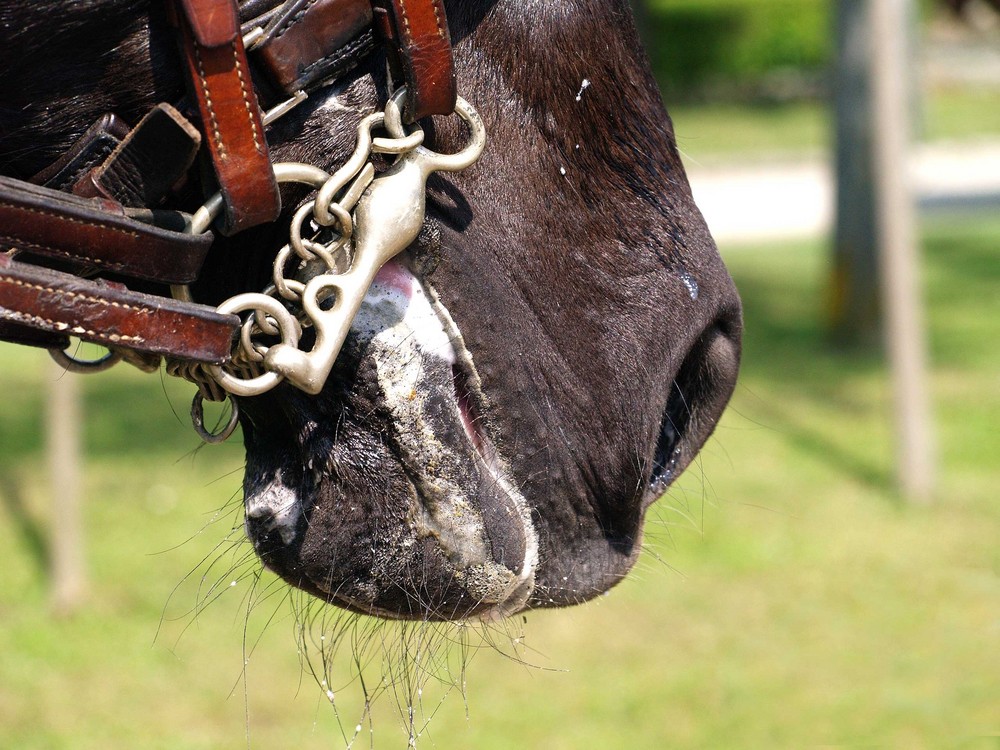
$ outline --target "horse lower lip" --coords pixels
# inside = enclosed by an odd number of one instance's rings
[[[384,616],[498,619],[524,609],[534,589],[539,544],[527,501],[510,477],[510,471],[481,424],[485,401],[476,367],[458,328],[431,288],[425,287],[401,264],[393,264],[378,278],[355,320],[351,345],[362,358],[356,388],[367,404],[376,404],[378,428],[360,423],[352,430],[379,443],[386,471],[395,475],[393,495],[385,497],[352,467],[321,461],[315,467],[300,455],[291,464],[309,466],[312,473],[303,479],[297,472],[265,472],[261,482],[247,490],[248,533],[265,564],[297,585],[350,608]],[[316,447],[331,449],[327,423],[309,419],[308,430],[293,429],[309,462]],[[375,540],[363,550],[392,572],[371,575],[354,568],[346,549],[356,549],[359,538]],[[414,610],[414,603],[437,599],[455,609]],[[388,509],[384,520],[377,505]]]

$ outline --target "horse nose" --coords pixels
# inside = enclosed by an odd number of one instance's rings
[[[263,547],[287,546],[295,539],[299,514],[297,498],[290,501],[285,499],[281,502],[272,502],[277,499],[267,493],[264,497],[259,496],[247,499],[244,528],[247,536],[259,551]]]
[[[258,552],[276,549],[282,545],[280,530],[275,521],[274,515],[269,512],[258,512],[253,515],[247,514],[245,518],[244,528],[247,537]]]
[[[695,339],[673,381],[660,424],[658,440],[653,459],[653,470],[650,483],[654,488],[663,489],[686,468],[713,431],[735,388],[741,353],[742,318],[738,298]]]

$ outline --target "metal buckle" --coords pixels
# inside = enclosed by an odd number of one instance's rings
[[[471,133],[470,143],[457,154],[441,154],[419,146],[403,153],[389,170],[373,179],[354,209],[353,258],[350,269],[344,273],[323,273],[309,281],[302,294],[301,306],[316,330],[315,345],[309,353],[283,342],[270,347],[264,358],[265,368],[282,376],[308,394],[318,394],[323,387],[363,300],[378,270],[415,240],[423,224],[425,212],[426,180],[436,171],[458,171],[469,167],[479,158],[485,145],[485,127],[475,110],[459,97],[456,111],[469,126]],[[406,91],[401,88],[386,107],[385,126],[395,138],[406,138],[399,113]],[[331,291],[336,293],[332,306],[324,310],[320,303],[329,299]]]

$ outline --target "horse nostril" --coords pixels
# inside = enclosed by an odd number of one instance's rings
[[[671,388],[671,395],[660,426],[658,440],[653,459],[653,471],[650,481],[650,485],[668,484],[672,481],[680,452],[679,443],[680,437],[687,420],[683,409],[677,408],[683,406],[684,398],[675,380]]]
[[[703,332],[687,355],[673,382],[659,430],[657,445],[654,453],[650,484],[655,489],[665,489],[687,465],[711,434],[734,389],[739,364],[741,326],[737,309],[736,314],[727,319],[716,321]]]
[[[274,528],[274,517],[272,512],[255,512],[251,514],[248,512],[245,517],[245,521],[244,525],[246,534],[249,539],[256,544],[264,539]]]

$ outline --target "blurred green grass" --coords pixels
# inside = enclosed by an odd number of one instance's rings
[[[446,748],[775,747],[834,744],[859,745],[996,747],[1000,726],[1000,507],[996,501],[1000,478],[1000,350],[995,346],[1000,318],[1000,219],[936,221],[925,233],[933,379],[942,468],[936,503],[930,508],[906,508],[891,488],[890,396],[878,357],[832,351],[824,343],[822,309],[825,252],[820,242],[740,249],[726,258],[746,300],[745,366],[731,407],[701,457],[651,513],[644,554],[632,576],[604,598],[574,610],[534,613],[487,635],[529,665],[480,645],[463,676],[460,651],[451,651],[450,678],[466,691],[430,681],[420,699],[421,746]],[[48,524],[39,422],[46,370],[42,355],[0,347],[0,501],[0,547],[5,553],[0,613],[0,748],[236,748],[251,747],[343,747],[363,708],[348,658],[335,660],[331,684],[340,718],[300,663],[289,604],[269,575],[257,580],[239,529],[240,450],[233,444],[201,451],[185,420],[188,386],[120,369],[83,381],[88,418],[86,494],[87,549],[92,583],[87,607],[69,619],[53,619],[48,612],[44,555],[35,542]],[[403,747],[398,699],[391,690],[374,706],[374,746]],[[365,674],[370,686],[381,672],[375,646]],[[367,722],[356,746],[369,746]],[[317,625],[313,649],[325,646]],[[312,608],[321,621],[332,611]]]
[[[804,155],[825,159],[832,142],[829,104],[821,101],[802,99],[780,103],[674,103],[667,96],[667,105],[672,118],[679,149],[695,161],[709,163],[751,159],[800,158]],[[915,126],[919,140],[929,142],[1000,138],[1000,88],[967,86],[925,91]]]

